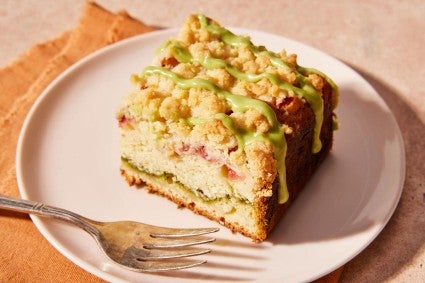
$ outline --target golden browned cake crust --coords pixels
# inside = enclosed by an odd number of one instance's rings
[[[186,207],[256,241],[264,241],[333,146],[334,110],[337,103],[337,88],[331,80],[319,71],[299,66],[295,55],[289,55],[284,51],[276,53],[252,44],[248,37],[235,35],[212,20],[200,15],[191,15],[183,26],[177,39],[170,39],[159,49],[152,65],[147,67],[140,75],[132,76],[137,89],[125,97],[117,115],[121,130],[122,175],[130,185],[136,185],[168,198],[180,207]]]

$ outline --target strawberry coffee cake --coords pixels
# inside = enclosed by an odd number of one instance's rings
[[[276,53],[253,44],[249,37],[235,34],[204,15],[190,15],[176,38],[171,38],[159,47],[152,64],[132,78],[136,89],[124,97],[117,114],[121,133],[120,147],[122,164],[121,173],[130,185],[140,185],[152,192],[166,197],[181,207],[186,207],[256,241],[264,241],[331,149],[336,122],[334,112],[338,97],[337,87],[332,80],[318,70],[298,66],[296,55],[283,52]]]

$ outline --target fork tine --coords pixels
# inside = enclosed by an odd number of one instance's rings
[[[162,227],[159,229],[154,229],[157,231],[149,233],[152,237],[161,238],[170,238],[183,237],[198,236],[216,232],[220,229],[218,228],[187,228],[183,229],[171,228]]]
[[[211,250],[207,249],[187,249],[183,250],[149,250],[149,252],[144,252],[142,256],[137,259],[144,260],[152,260],[165,259],[180,258],[185,257],[196,256],[204,254],[211,252]]]
[[[169,271],[189,268],[193,267],[198,266],[206,262],[206,260],[194,261],[180,261],[182,262],[176,261],[151,261],[135,260],[130,264],[123,265],[128,268],[134,271],[143,272],[148,272]]]
[[[210,243],[215,241],[215,238],[200,238],[196,239],[190,238],[178,238],[171,240],[170,240],[166,238],[151,238],[152,242],[150,243],[145,243],[144,242],[143,247],[148,249],[159,248],[173,248],[184,247],[194,245]]]

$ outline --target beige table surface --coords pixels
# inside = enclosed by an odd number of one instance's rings
[[[200,1],[164,1],[98,0],[97,3],[114,12],[124,8],[133,16],[151,25],[162,27],[179,26],[189,13],[196,12],[204,13],[226,25],[255,29],[278,34],[300,41],[318,48],[341,60],[356,70],[376,89],[392,110],[401,129],[405,144],[407,165],[405,186],[400,203],[388,225],[372,244],[346,265],[341,282],[425,282],[425,95],[425,1],[399,1],[395,0],[369,1],[356,0],[330,1],[266,1],[262,0],[248,1],[227,0],[223,1],[204,0]],[[42,0],[38,1],[22,0],[0,0],[0,67],[5,65],[34,44],[52,38],[75,25],[84,4],[84,0]]]

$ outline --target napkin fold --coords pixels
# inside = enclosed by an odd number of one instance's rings
[[[19,133],[25,117],[35,100],[52,81],[65,70],[77,61],[98,49],[129,37],[155,30],[155,28],[146,25],[140,21],[133,18],[124,11],[112,13],[104,9],[93,2],[89,1],[85,5],[78,23],[74,29],[65,32],[52,40],[35,45],[11,63],[0,70],[0,193],[8,196],[19,197],[16,180],[15,163],[15,154]],[[56,281],[67,282],[103,282],[99,278],[85,271],[67,259],[51,246],[44,237],[40,234],[27,215],[0,210],[0,282],[52,282]],[[341,268],[315,282],[338,282],[343,268]]]

